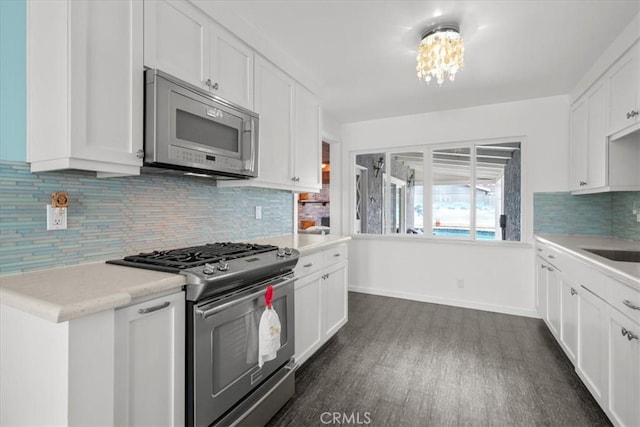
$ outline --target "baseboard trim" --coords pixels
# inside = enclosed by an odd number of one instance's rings
[[[479,310],[505,314],[522,316],[534,318],[540,318],[539,314],[534,310],[530,310],[514,307],[493,305],[446,298],[436,297],[420,294],[387,290],[383,289],[368,288],[355,286],[349,286],[347,290],[355,292],[381,296],[391,297],[416,301],[432,303]]]

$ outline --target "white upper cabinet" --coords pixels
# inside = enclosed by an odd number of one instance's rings
[[[607,75],[610,86],[608,124],[608,135],[618,136],[616,135],[640,129],[640,45],[638,42],[619,60],[613,66]]]
[[[292,176],[291,169],[292,155],[291,148],[293,139],[292,134],[294,83],[288,76],[262,57],[257,57],[255,65],[255,111],[260,115],[259,142],[259,176],[258,181],[266,183],[277,184],[288,186],[292,185]]]
[[[150,68],[156,68],[201,88],[207,88],[206,83],[208,78],[209,66],[208,57],[210,37],[210,22],[207,16],[185,2],[166,0],[144,1],[144,65]]]
[[[145,66],[158,69],[248,109],[253,110],[253,50],[232,34],[220,27],[201,11],[187,2],[171,0],[144,1],[145,46],[144,61]]]
[[[28,42],[27,46],[28,64],[28,130],[27,157],[33,172],[67,169],[95,170],[99,176],[122,175],[137,175],[142,164],[143,78],[142,50],[143,46],[143,7],[140,1],[60,1],[56,2],[28,2]]]
[[[588,99],[584,97],[572,105],[571,113],[570,160],[571,158],[570,171],[570,189],[573,191],[582,189],[587,184],[588,144]]]
[[[294,174],[296,185],[313,189],[318,189],[322,187],[321,178],[321,151],[322,145],[320,131],[320,103],[317,97],[304,88],[298,85],[295,91],[295,104],[294,139],[295,143],[294,152],[295,156],[294,167]]]
[[[251,110],[254,109],[253,75],[254,71],[254,53],[247,45],[225,30],[212,24],[210,47],[210,70],[212,91],[223,98]]]
[[[259,165],[258,178],[250,180],[232,181],[219,181],[218,186],[254,186],[290,190],[298,192],[318,192],[321,187],[321,149],[320,126],[320,103],[318,98],[265,58],[255,55],[255,96],[254,100],[255,110],[260,116],[259,133]]]

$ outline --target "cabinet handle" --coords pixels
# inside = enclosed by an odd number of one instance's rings
[[[542,264],[544,265],[541,265],[541,269],[546,269],[547,268],[546,265]]]
[[[579,181],[579,185],[582,186],[588,185],[587,184],[587,182],[585,181]]]
[[[552,272],[553,271],[555,270],[551,267],[547,267],[548,271]]]
[[[577,293],[577,292],[572,286],[571,291],[571,295],[576,295]]]
[[[638,340],[638,336],[633,334],[632,332],[628,331],[627,332],[627,339],[630,341],[634,339]]]
[[[141,149],[136,152],[136,157],[140,159],[142,159],[144,156],[144,151]]]
[[[629,119],[634,117],[640,114],[638,111],[632,110],[632,111],[627,113],[626,115],[627,119]]]
[[[314,263],[310,263],[303,265],[304,268],[308,268],[312,266],[313,264]]]
[[[160,310],[169,306],[171,302],[167,301],[163,303],[156,306],[146,308],[142,308],[138,310],[139,315],[140,314],[146,314]]]
[[[631,301],[627,300],[623,300],[623,304],[628,307],[632,309],[633,310],[640,310],[640,306],[638,306],[632,303]]]
[[[339,257],[342,255],[339,253],[337,253],[332,256],[334,257]]]
[[[290,179],[294,182],[296,182],[296,177],[295,176]]]
[[[211,87],[212,84],[211,79],[207,79],[205,83],[206,86]]]
[[[219,89],[219,85],[217,81],[216,83],[215,83],[210,87],[214,90],[218,90]]]
[[[548,258],[555,259],[555,256],[553,255],[548,255]]]
[[[540,248],[537,248],[538,253],[539,252],[542,252],[544,250]]]
[[[622,327],[621,332],[622,336],[626,336],[628,333],[629,332],[625,329],[627,328]]]

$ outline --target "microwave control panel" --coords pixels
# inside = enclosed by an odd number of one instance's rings
[[[243,162],[240,160],[212,154],[173,145],[169,145],[169,158],[189,166],[200,167],[204,169],[217,169],[237,171],[243,170]]]

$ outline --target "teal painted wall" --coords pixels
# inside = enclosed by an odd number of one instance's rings
[[[0,0],[0,160],[26,161],[26,0]]]

